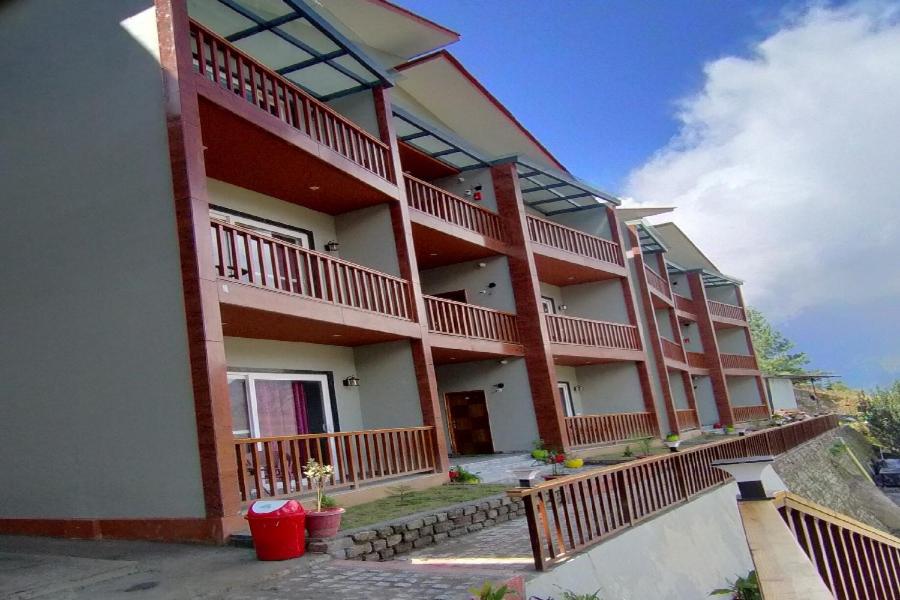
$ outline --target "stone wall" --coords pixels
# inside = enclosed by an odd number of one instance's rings
[[[310,552],[326,553],[335,558],[361,560],[389,560],[396,555],[433,545],[517,518],[525,515],[524,504],[520,499],[513,500],[505,496],[496,496],[442,508],[433,512],[426,512],[405,516],[401,519],[340,532],[336,537],[324,540],[310,539],[307,547]]]

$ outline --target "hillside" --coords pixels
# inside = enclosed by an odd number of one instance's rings
[[[815,391],[819,401],[818,406],[815,400],[811,400],[812,387],[807,384],[795,384],[794,392],[797,403],[799,409],[811,414],[821,411],[836,412],[843,415],[858,415],[858,405],[863,392],[849,388],[826,390],[817,385]]]

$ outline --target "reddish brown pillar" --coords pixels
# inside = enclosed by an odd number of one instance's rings
[[[713,391],[720,421],[727,425],[734,425],[734,420],[726,379],[722,365],[714,326],[709,311],[708,302],[700,273],[695,271],[687,274],[687,278],[693,302],[697,311],[697,321]]]
[[[409,340],[418,386],[423,422],[435,428],[433,447],[438,473],[449,472],[449,457],[431,349],[428,343],[428,326],[424,300],[422,293],[402,172],[400,165],[399,147],[393,125],[390,92],[387,88],[377,88],[372,91],[381,140],[390,146],[392,163],[399,190],[399,201],[389,204],[401,278],[409,280],[413,317],[420,323],[421,338]]]
[[[501,216],[510,247],[508,262],[514,292],[520,337],[525,350],[525,359],[539,435],[548,447],[568,449],[568,439],[556,379],[555,365],[549,347],[546,324],[541,303],[538,277],[528,235],[526,215],[514,164],[504,164],[492,167],[491,171],[498,211]]]
[[[211,540],[222,542],[234,530],[244,526],[239,515],[240,503],[233,440],[231,411],[227,384],[226,363],[216,277],[212,257],[205,172],[197,95],[193,84],[192,59],[186,3],[175,0],[157,0],[156,5],[168,135],[187,325],[188,343],[205,510]]]
[[[640,249],[638,234],[633,227],[628,227],[628,234],[634,261],[636,277],[638,281],[637,288],[647,324],[647,332],[643,338],[653,353],[655,367],[662,391],[664,404],[669,425],[669,430],[676,433],[680,433],[676,410],[664,357],[655,310],[644,267],[644,257]],[[654,407],[653,412],[657,413],[651,390],[651,401]],[[657,429],[662,433],[658,417],[658,424]],[[645,354],[649,351],[645,347]]]

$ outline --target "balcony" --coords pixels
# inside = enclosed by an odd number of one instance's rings
[[[414,427],[256,438],[236,438],[234,443],[241,500],[247,502],[262,498],[280,497],[313,493],[309,481],[302,469],[310,459],[333,467],[334,473],[326,483],[327,491],[355,489],[372,483],[435,472],[437,463],[433,451],[434,427]]]
[[[673,302],[668,283],[661,275],[645,264],[644,271],[647,283],[650,290],[653,295],[663,300],[663,306],[671,306]]]
[[[545,314],[551,349],[557,364],[570,365],[582,365],[616,361],[643,360],[644,355],[636,326],[550,314]]]
[[[501,219],[499,215],[420,179],[404,174],[407,201],[411,209],[410,215],[419,266],[425,269],[475,259],[503,252],[506,247]]]
[[[692,369],[699,369],[704,370],[708,369],[705,353],[699,352],[686,352],[688,366]]]
[[[190,25],[193,65],[200,102],[201,127],[209,176],[290,201],[310,197],[332,214],[398,197],[395,172],[390,149],[386,144],[304,91],[299,87],[193,20]]]
[[[698,429],[700,426],[696,410],[692,409],[679,409],[675,411],[679,429],[683,431],[693,429]]]
[[[649,437],[659,437],[653,414],[648,412],[620,413],[585,415],[564,417],[570,445],[576,448]]]
[[[409,283],[405,280],[312,250],[265,236],[252,230],[211,219],[212,250],[216,273],[223,283],[218,290],[222,305],[223,327],[226,335],[346,345],[352,345],[417,336],[418,326],[412,322]]]
[[[430,338],[434,360],[438,363],[450,362],[451,357],[455,360],[475,360],[501,356],[522,356],[524,352],[519,336],[515,314],[432,296],[424,296],[425,301],[429,330],[433,334]]]
[[[684,350],[680,345],[664,337],[660,337],[660,341],[662,346],[662,353],[665,359],[666,359],[680,363],[686,363],[686,360]]]
[[[767,420],[771,417],[768,405],[756,405],[754,406],[733,406],[732,411],[735,422],[747,422],[763,420]]]
[[[727,371],[736,371],[747,372],[747,374],[758,374],[759,370],[755,356],[751,355],[744,355],[721,353],[720,358],[723,368]],[[742,374],[740,373],[731,373],[734,374]]]
[[[540,280],[558,286],[562,286],[627,276],[623,256],[619,245],[611,241],[567,227],[546,219],[528,215],[527,220],[529,238],[533,244],[536,266]]]
[[[697,309],[693,299],[674,293],[672,294],[677,316],[685,318],[693,321],[697,321]]]
[[[746,326],[747,320],[745,310],[740,306],[709,300],[707,301],[710,315],[714,322],[722,325],[741,326]]]

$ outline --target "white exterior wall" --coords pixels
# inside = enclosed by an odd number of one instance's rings
[[[377,117],[375,109],[373,96],[371,90],[364,90],[353,94],[334,99],[327,103],[329,106],[361,127],[376,138],[380,139],[380,135]]]
[[[361,408],[361,396],[365,390],[362,383],[360,387],[344,387],[341,380],[350,375],[358,374],[353,348],[327,345],[243,338],[225,337],[226,359],[229,371],[258,370],[277,370],[329,372],[333,373],[337,409],[340,429],[344,431],[365,429]]]
[[[354,352],[357,369],[357,375],[360,379],[362,421],[367,429],[422,426],[423,422],[418,388],[410,345],[407,340],[392,342],[355,347]]]
[[[344,259],[395,276],[400,276],[398,257],[389,207],[386,203],[344,213],[335,217],[335,225],[340,247],[339,256]]]
[[[696,323],[684,321],[680,323],[682,342],[688,352],[704,352],[699,327]]]
[[[493,444],[496,452],[512,452],[530,450],[534,441],[539,438],[524,359],[511,359],[504,366],[497,359],[436,366],[438,390],[442,399],[446,393],[480,390],[484,391],[488,407]],[[503,392],[494,392],[494,386],[497,382],[505,385]],[[442,400],[442,410],[446,411],[445,404]],[[444,413],[444,423],[448,421]]]
[[[420,271],[420,279],[423,293],[427,295],[465,289],[470,303],[481,306],[509,312],[515,312],[515,300],[506,257],[496,256]],[[492,282],[498,284],[493,288],[488,290],[488,285]],[[481,294],[481,290],[487,290],[490,293]],[[480,268],[479,264],[484,264],[485,268]]]
[[[489,168],[466,171],[461,174],[434,180],[433,184],[443,189],[466,199],[492,212],[497,212],[497,206],[494,191],[493,180]],[[481,186],[482,199],[477,202],[474,197],[477,186]],[[462,177],[463,181],[458,181]],[[472,193],[467,195],[467,191]]]
[[[710,300],[721,302],[734,305],[738,305],[737,286],[731,285],[722,285],[724,286],[706,287],[705,291],[707,298]]]
[[[0,6],[0,62],[3,117],[0,121],[0,179],[4,205],[0,299],[3,309],[0,367],[4,388],[0,409],[0,452],[5,458],[0,474],[0,518],[200,518],[205,516],[173,194],[154,4],[149,0],[122,0],[115,2],[38,2],[18,0]]]
[[[655,317],[660,335],[672,341],[679,342],[679,337],[673,331],[668,309],[657,309],[655,312]]]
[[[726,329],[716,329],[716,338],[720,353],[744,355],[751,355],[745,332],[743,328],[728,328]]]
[[[772,410],[797,410],[797,405],[792,380],[785,378],[770,377],[765,379],[766,383]]]
[[[608,240],[612,240],[610,224],[605,210],[601,208],[591,210],[587,210],[556,215],[548,218],[551,220],[561,224]]]
[[[584,594],[599,592],[599,597],[640,600],[651,599],[694,599],[707,598],[711,590],[724,587],[737,576],[746,576],[753,566],[736,501],[737,485],[732,483],[701,495],[689,502],[623,532],[560,565],[529,580],[526,585],[526,597],[560,598],[561,590]]]
[[[680,371],[669,369],[668,372],[668,376],[671,393],[676,409],[686,409],[690,408],[684,386]]]
[[[764,400],[760,398],[755,376],[727,376],[726,381],[732,406],[753,406],[761,404]]]
[[[682,274],[670,274],[669,277],[672,291],[683,297],[692,298],[689,284],[686,275]]]
[[[719,422],[719,416],[711,381],[710,376],[697,376],[692,378],[694,383],[694,389],[695,399],[701,425],[708,426]]]
[[[625,297],[621,283],[618,279],[567,286],[561,288],[563,303],[567,305],[569,309],[564,313],[570,316],[616,323],[629,323],[629,319]]]
[[[598,414],[632,412],[644,412],[645,408],[637,368],[634,362],[615,362],[611,363],[576,367],[578,383],[584,388],[581,392],[581,401],[585,414]]]

